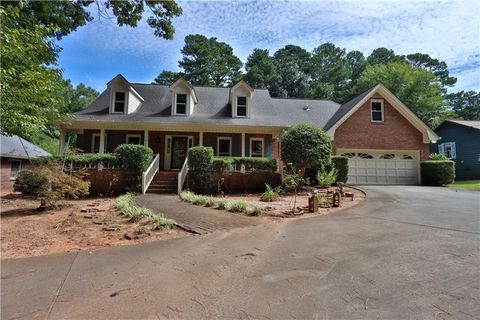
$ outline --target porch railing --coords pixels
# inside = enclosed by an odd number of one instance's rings
[[[182,190],[187,176],[188,170],[188,157],[186,157],[186,158],[182,167],[182,168],[178,174],[178,182],[177,193],[180,194]]]
[[[142,194],[145,194],[156,173],[159,171],[159,154],[157,154],[145,172],[143,172],[142,177]]]

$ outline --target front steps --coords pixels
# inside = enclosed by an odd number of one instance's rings
[[[154,177],[150,185],[147,189],[146,193],[177,193],[178,181],[178,171],[158,171]]]

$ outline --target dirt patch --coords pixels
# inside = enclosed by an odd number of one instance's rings
[[[0,217],[1,227],[1,258],[15,258],[81,250],[89,250],[108,246],[127,245],[180,237],[188,235],[185,231],[177,229],[168,229],[152,231],[150,226],[142,221],[135,223],[130,222],[116,211],[113,206],[115,198],[94,198],[65,201],[65,205],[56,210],[41,212],[36,210],[39,206],[39,201],[32,198],[24,197],[18,194],[8,194],[1,197]],[[132,240],[127,240],[124,234],[145,234],[151,235],[136,237]]]

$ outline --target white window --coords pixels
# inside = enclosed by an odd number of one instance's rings
[[[232,138],[230,137],[218,137],[217,142],[217,155],[220,156],[231,157],[232,153]]]
[[[187,107],[187,94],[183,94],[177,93],[176,96],[175,106],[175,110],[174,114],[179,115],[186,115]]]
[[[449,159],[456,159],[456,146],[455,142],[447,142],[445,143],[439,144],[438,149],[439,147],[439,152]]]
[[[123,113],[125,112],[125,108],[126,96],[125,92],[115,92],[114,94],[114,98],[113,113]]]
[[[16,179],[21,170],[21,168],[22,162],[19,160],[11,160],[11,167],[10,176],[10,180],[12,180]]]
[[[371,102],[371,121],[374,122],[383,122],[384,120],[384,101],[379,99],[372,99]]]
[[[264,157],[264,139],[262,138],[251,138],[250,141],[250,150],[249,148],[250,153],[250,157]]]
[[[98,133],[94,133],[96,134],[92,134],[91,148],[91,152],[94,153],[99,153],[100,147],[100,134]],[[104,144],[106,150],[107,146],[107,144],[106,146],[107,140],[107,134],[105,134],[104,139]]]
[[[139,134],[127,134],[126,137],[126,143],[129,144],[141,144],[141,135]]]
[[[247,97],[243,96],[237,96],[236,107],[236,116],[239,117],[246,117],[247,115]]]

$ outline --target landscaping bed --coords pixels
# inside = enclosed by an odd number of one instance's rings
[[[131,223],[128,218],[120,214],[115,207],[115,198],[93,198],[64,201],[64,205],[57,209],[41,212],[37,211],[40,202],[30,197],[23,197],[19,194],[9,194],[1,196],[1,258],[16,258],[82,250],[90,250],[107,246],[126,245],[180,237],[190,234],[177,228],[169,229],[153,230],[149,222],[143,219]],[[131,241],[126,238],[133,238]]]

